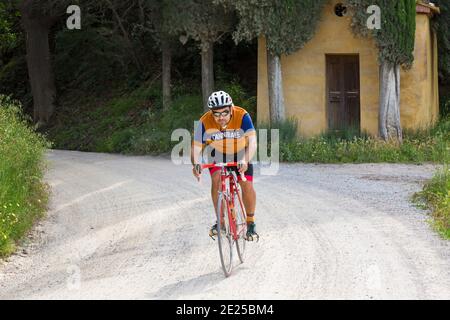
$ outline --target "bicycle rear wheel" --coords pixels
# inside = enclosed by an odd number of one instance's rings
[[[220,194],[218,200],[217,210],[218,232],[218,238],[219,252],[223,271],[226,277],[230,276],[232,270],[233,254],[233,239],[231,235],[229,219],[228,218],[228,207],[227,203],[222,194]]]
[[[236,247],[239,259],[241,263],[244,263],[245,255],[246,242],[245,238],[247,230],[246,215],[245,208],[243,205],[242,199],[239,194],[234,194],[234,203],[236,219],[236,224],[238,236],[236,243]]]

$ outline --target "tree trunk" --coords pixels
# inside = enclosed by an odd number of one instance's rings
[[[51,61],[51,57],[49,43],[49,35],[50,29],[55,21],[54,17],[37,16],[33,16],[30,9],[31,1],[24,1],[21,7],[22,23],[24,29],[26,33],[26,48],[27,52],[26,57],[29,77],[33,99],[34,117],[34,121],[39,127],[47,124],[54,112],[56,100],[56,90],[53,71]]]
[[[380,67],[380,96],[379,119],[379,134],[385,141],[392,140],[402,143],[402,131],[400,119],[400,66],[385,62]]]
[[[172,55],[171,51],[170,42],[166,39],[162,39],[162,77],[163,99],[163,109],[168,110],[170,106],[171,102],[171,61]]]
[[[207,104],[208,98],[214,89],[214,82],[213,59],[213,42],[209,41],[210,42],[203,41],[202,46],[201,58],[202,62],[202,92],[204,108],[205,111],[208,110]]]
[[[268,50],[267,52],[267,65],[268,75],[269,97],[269,104],[270,122],[273,124],[278,123],[281,121],[285,120],[285,111],[283,90],[282,77],[281,64],[281,60],[280,56],[271,54]]]

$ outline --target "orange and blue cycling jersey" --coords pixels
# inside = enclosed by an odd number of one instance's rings
[[[225,128],[221,128],[216,122],[211,111],[206,112],[200,119],[199,125],[194,134],[194,144],[204,147],[204,146],[208,146],[221,154],[227,155],[238,154],[245,150],[248,145],[248,137],[252,135],[256,135],[256,133],[251,117],[245,109],[237,106],[233,106],[231,112],[231,117],[230,121]]]
[[[201,147],[206,155],[208,163],[219,162],[233,162],[241,160],[245,153],[245,149],[248,145],[248,138],[256,133],[251,117],[246,110],[237,106],[233,106],[231,112],[231,117],[230,121],[225,128],[221,128],[214,119],[212,112],[206,112],[200,119],[199,124],[194,133],[194,144]],[[249,162],[247,171],[244,174],[248,181],[253,181],[253,165]],[[209,170],[211,175],[220,169],[214,168]],[[241,178],[238,174],[238,179],[240,182]]]

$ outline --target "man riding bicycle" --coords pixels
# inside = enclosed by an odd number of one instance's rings
[[[250,241],[256,240],[259,236],[256,232],[255,216],[256,198],[256,194],[253,185],[253,165],[250,161],[256,153],[257,147],[256,131],[249,113],[244,109],[234,105],[229,94],[223,91],[218,91],[211,94],[208,100],[208,108],[211,109],[200,118],[199,125],[194,134],[194,142],[192,150],[191,159],[193,166],[193,175],[199,179],[201,172],[201,163],[202,156],[206,153],[209,163],[239,162],[238,168],[234,168],[237,174],[239,183],[241,187],[244,205],[247,213],[247,232],[246,239]],[[220,168],[209,169],[212,181],[211,190],[212,200],[217,213],[218,192],[220,188]],[[210,228],[210,236],[213,237],[218,234],[218,228],[217,223]],[[246,177],[246,181],[242,181],[241,174]]]

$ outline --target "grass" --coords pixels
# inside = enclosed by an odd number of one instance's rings
[[[424,209],[430,209],[433,219],[431,222],[434,228],[446,239],[450,239],[450,166],[446,165],[442,169],[437,172],[431,180],[426,184],[421,192],[414,194],[413,200],[416,205]]]
[[[172,132],[176,129],[186,129],[192,133],[194,126],[194,121],[198,120],[203,113],[201,94],[194,89],[182,84],[175,85],[173,89],[173,95],[171,107],[168,111],[162,111],[161,90],[160,85],[146,83],[132,91],[115,90],[109,95],[101,98],[89,97],[79,100],[66,100],[64,104],[58,111],[53,124],[47,132],[48,138],[54,143],[54,147],[59,149],[130,154],[148,154],[155,155],[169,153],[177,142],[171,141]],[[249,97],[237,83],[231,82],[223,87],[231,93],[239,105],[250,110],[252,105],[256,105],[253,97]]]
[[[155,155],[170,152],[173,147],[179,141],[171,141],[171,135],[174,129],[185,129],[192,133],[194,126],[194,121],[199,119],[203,112],[201,95],[197,94],[184,94],[174,99],[171,106],[170,110],[164,112],[159,110],[150,113],[147,120],[144,125],[140,126],[137,130],[135,135],[132,140],[129,151],[134,154],[150,154]]]
[[[3,96],[0,96],[0,214],[0,256],[4,257],[15,251],[16,245],[32,226],[36,219],[44,215],[48,199],[48,189],[42,181],[44,168],[42,160],[45,150],[49,145],[41,135],[37,134],[29,126],[26,120],[22,116],[19,104]]]
[[[143,86],[132,91],[122,92],[114,92],[111,96],[100,99],[88,98],[77,103],[69,101],[61,108],[52,127],[47,131],[47,136],[54,144],[54,148],[70,150],[130,154],[159,154],[169,152],[174,144],[170,141],[172,130],[179,128],[192,129],[194,120],[198,120],[202,113],[202,100],[200,95],[176,91],[170,111],[163,111],[158,87],[149,87]]]
[[[450,116],[438,122],[434,127],[426,129],[404,132],[404,139],[401,145],[396,143],[383,141],[364,132],[360,133],[351,129],[335,133],[328,132],[318,136],[310,138],[295,137],[296,123],[292,119],[272,127],[280,129],[280,153],[281,161],[290,162],[323,163],[377,163],[381,162],[394,163],[421,163],[425,162],[450,163]]]
[[[110,91],[109,96],[101,95],[102,98],[86,97],[80,100],[77,94],[70,95],[78,97],[72,101],[64,99],[65,103],[58,111],[55,122],[47,133],[55,148],[73,150],[130,154],[149,154],[154,155],[168,153],[177,142],[171,142],[171,135],[174,129],[183,128],[192,132],[195,122],[203,113],[200,93],[191,88],[178,84],[174,86],[172,106],[169,111],[162,111],[160,85],[146,83],[132,91],[116,89]],[[387,143],[366,133],[350,129],[338,132],[328,132],[312,138],[297,137],[298,125],[294,119],[271,125],[260,125],[259,128],[280,128],[280,160],[286,162],[335,163],[372,163],[377,162],[400,163],[421,163],[425,162],[450,163],[450,115],[432,128],[412,131],[405,130],[403,144]],[[235,103],[254,113],[252,106],[256,105],[253,97],[248,96],[236,82],[220,85],[232,93]]]
[[[133,130],[144,123],[149,109],[157,109],[158,99],[158,92],[151,88],[142,87],[128,93],[117,89],[112,93],[98,97],[90,96],[75,100],[70,100],[70,97],[66,97],[63,104],[58,110],[53,123],[47,132],[47,136],[53,143],[54,148],[70,150],[127,153],[129,146],[128,141]]]

